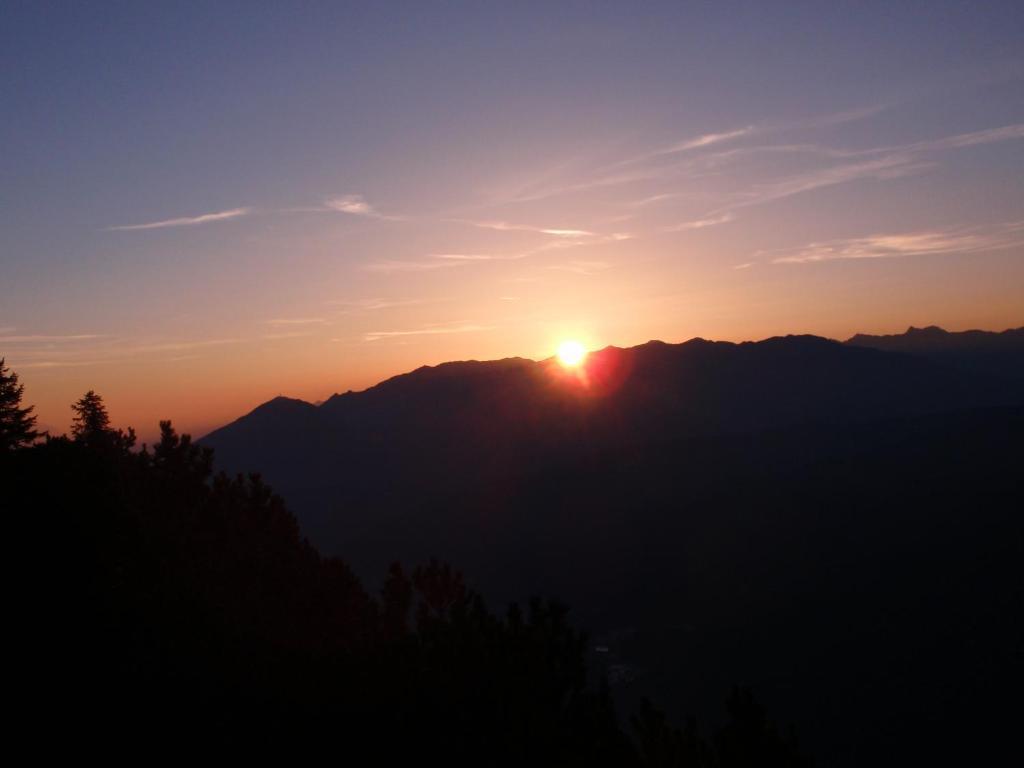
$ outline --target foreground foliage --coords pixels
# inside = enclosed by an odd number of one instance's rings
[[[77,403],[74,438],[57,438],[3,455],[0,480],[27,528],[18,539],[40,548],[31,558],[40,595],[26,609],[34,653],[27,707],[29,726],[58,737],[55,748],[137,758],[169,753],[195,756],[210,748],[239,756],[291,756],[325,750],[352,758],[369,755],[386,761],[439,756],[454,764],[720,766],[801,764],[791,741],[780,739],[749,698],[740,692],[732,699],[732,721],[708,744],[691,727],[675,730],[649,704],[633,719],[631,735],[620,727],[605,686],[587,678],[584,636],[570,624],[565,606],[537,599],[498,616],[449,566],[433,562],[409,572],[394,564],[378,597],[368,593],[342,561],[322,557],[301,537],[296,520],[258,475],[230,477],[213,473],[212,454],[162,421],[160,442],[133,452],[134,433],[111,429],[99,396],[91,393]]]

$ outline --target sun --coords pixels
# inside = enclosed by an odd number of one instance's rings
[[[557,352],[557,356],[560,363],[566,367],[575,367],[581,364],[587,355],[587,351],[580,342],[573,340],[565,340],[559,346]]]

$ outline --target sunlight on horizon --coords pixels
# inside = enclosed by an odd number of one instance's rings
[[[799,332],[843,340],[859,333],[892,335],[913,327],[1006,329],[1021,326],[1024,301],[1024,106],[1020,78],[1006,70],[1007,52],[1020,50],[1018,2],[1003,9],[948,8],[942,24],[925,24],[914,9],[887,12],[883,31],[870,10],[819,6],[789,15],[747,8],[745,25],[726,7],[655,3],[642,14],[623,3],[545,13],[521,4],[430,11],[430,34],[383,6],[353,11],[339,2],[296,14],[281,6],[242,16],[214,3],[198,11],[139,3],[99,18],[20,5],[0,27],[12,73],[5,96],[5,203],[0,209],[0,355],[20,374],[45,428],[58,435],[70,425],[70,404],[91,388],[105,396],[114,417],[155,441],[162,418],[195,435],[229,422],[278,394],[314,402],[428,365],[511,357],[550,360],[557,373],[598,375],[605,347],[699,338],[740,342]],[[102,27],[104,57],[76,45],[85,23]],[[169,29],[190,39],[188,55],[164,44]],[[584,347],[575,366],[557,351],[567,339]],[[999,71],[1008,76],[978,89],[971,77]]]
[[[574,340],[566,340],[559,345],[557,352],[557,356],[560,363],[565,367],[571,368],[580,365],[586,357],[587,351],[583,345],[578,341]]]

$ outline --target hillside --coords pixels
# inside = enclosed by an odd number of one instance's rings
[[[334,396],[318,407],[278,399],[204,438],[227,470],[258,468],[289,499],[304,529],[322,550],[343,556],[370,583],[391,556],[415,563],[433,555],[461,564],[471,582],[497,603],[530,592],[558,595],[575,605],[577,620],[600,636],[616,669],[616,695],[626,705],[649,693],[677,714],[711,712],[724,685],[752,683],[784,721],[797,723],[814,753],[833,765],[894,764],[924,755],[920,746],[940,727],[953,734],[933,755],[974,754],[979,747],[967,734],[1003,721],[1020,677],[1022,521],[1018,509],[1024,453],[1024,392],[1009,376],[971,370],[923,355],[865,348],[814,337],[784,337],[744,345],[696,340],[674,345],[659,342],[592,353],[582,373],[563,370],[553,359],[450,363],[397,376],[368,390]],[[1007,370],[1020,364],[1018,351],[1001,351]],[[875,723],[852,724],[870,710]],[[883,725],[902,722],[900,736]]]

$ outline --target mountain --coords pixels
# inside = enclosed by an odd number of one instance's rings
[[[201,440],[215,449],[219,465],[230,471],[259,471],[291,501],[306,529],[322,549],[351,557],[338,549],[364,514],[370,527],[379,526],[380,510],[394,508],[404,518],[411,502],[462,506],[468,498],[502,500],[525,478],[565,462],[599,456],[638,455],[686,440],[716,441],[732,448],[750,438],[730,440],[729,435],[748,435],[804,427],[848,429],[854,424],[1023,402],[1013,378],[966,370],[924,356],[884,351],[803,335],[738,344],[693,339],[680,345],[653,341],[627,350],[611,347],[592,353],[581,370],[565,370],[555,359],[452,362],[396,376],[364,391],[333,395],[320,406],[278,397]],[[1012,351],[1001,358],[1016,361],[1024,356]]]
[[[226,468],[265,471],[283,488],[321,478],[325,450],[365,465],[367,456],[403,462],[399,477],[444,457],[476,464],[497,453],[510,454],[514,463],[539,450],[558,448],[563,441],[584,440],[590,447],[605,441],[654,441],[683,435],[740,432],[799,424],[848,424],[866,420],[1019,402],[1011,381],[951,371],[929,359],[865,348],[862,336],[843,344],[808,335],[737,344],[696,339],[677,345],[654,342],[627,349],[611,347],[591,354],[582,371],[565,370],[553,359],[537,362],[519,358],[447,363],[394,377],[365,391],[336,394],[319,406],[279,397],[204,438]],[[1013,347],[1009,359],[1022,357]]]
[[[856,337],[845,343],[804,335],[737,344],[695,340],[597,350],[579,370],[564,369],[554,360],[466,361],[421,368],[362,391],[335,395],[319,406],[278,398],[203,438],[229,471],[260,470],[296,512],[304,532],[325,552],[342,556],[371,586],[391,558],[414,564],[437,555],[462,569],[471,583],[497,602],[532,592],[564,598],[593,635],[624,707],[649,694],[677,715],[714,711],[721,689],[735,683],[751,684],[783,721],[791,720],[824,765],[891,764],[998,752],[1000,733],[1013,733],[1011,701],[1020,693],[1024,533],[1019,507],[1024,449],[1024,389],[1015,378],[1024,354],[1011,342],[927,330],[898,337]],[[983,745],[972,735],[986,730],[997,735]],[[871,348],[876,344],[908,344],[905,350]]]
[[[936,326],[917,328],[912,326],[903,334],[877,336],[858,334],[846,341],[845,345],[904,353],[926,358],[969,371],[1012,378],[1024,385],[1024,327],[997,332],[974,330],[959,332],[949,332]]]

